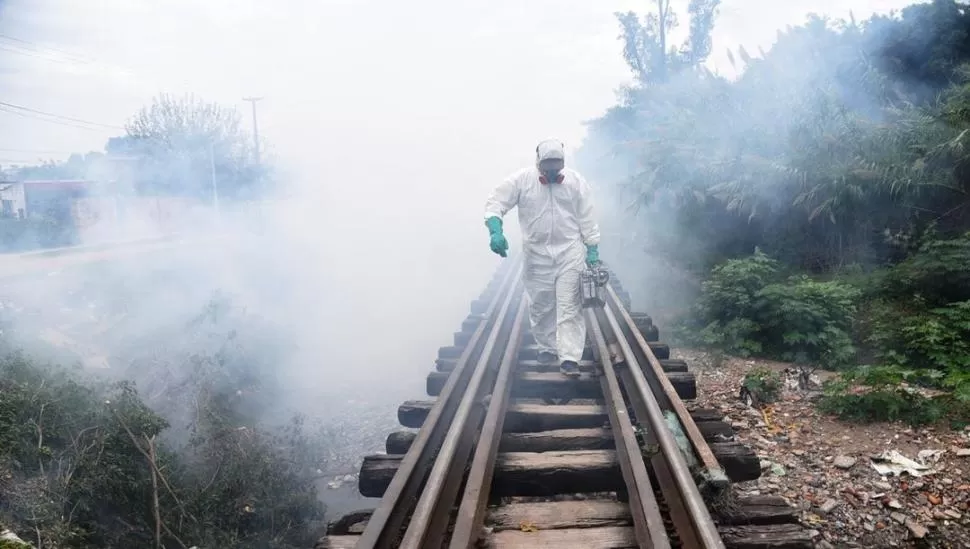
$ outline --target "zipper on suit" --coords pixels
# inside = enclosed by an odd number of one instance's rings
[[[554,232],[556,223],[556,211],[552,185],[551,183],[547,185],[549,192],[548,197],[552,220],[546,246],[547,246],[547,254],[555,259],[555,256],[551,248],[551,242]]]

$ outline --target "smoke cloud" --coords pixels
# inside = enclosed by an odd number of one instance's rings
[[[58,361],[80,360],[87,372],[133,379],[176,420],[185,409],[172,390],[195,372],[192,356],[225,352],[223,341],[237,335],[247,354],[240,372],[252,374],[272,398],[251,407],[257,421],[281,421],[294,410],[346,427],[336,443],[354,442],[333,466],[380,448],[400,400],[424,396],[424,380],[439,346],[446,345],[501,260],[489,252],[481,212],[486,193],[509,172],[531,162],[536,142],[557,136],[575,153],[586,134],[582,121],[598,117],[615,102],[618,86],[629,82],[613,12],[643,8],[644,2],[532,1],[495,0],[487,2],[286,1],[281,3],[224,0],[152,2],[110,0],[95,4],[50,0],[0,1],[0,100],[99,124],[76,127],[62,119],[0,112],[0,165],[53,156],[30,150],[99,151],[128,118],[159,92],[188,93],[238,108],[248,131],[251,113],[242,96],[263,95],[257,106],[264,159],[275,167],[279,191],[256,206],[223,202],[218,224],[207,205],[178,228],[186,244],[127,254],[124,259],[75,267],[64,257],[3,285],[6,334],[37,354]],[[807,11],[863,14],[906,2],[736,2],[725,1],[715,32],[711,66],[731,72],[722,52],[743,42],[750,51],[769,46],[778,27],[801,21]],[[643,262],[631,242],[650,237],[650,224],[633,233],[618,214],[623,197],[607,195],[607,182],[627,176],[625,165],[598,161],[588,176],[602,193],[603,255],[624,266],[623,276],[661,271],[663,264]],[[114,232],[137,237],[163,232],[136,215]],[[229,381],[243,399],[258,392],[243,374]],[[733,139],[732,127],[706,128],[725,145]],[[629,282],[635,299],[657,287]],[[519,247],[514,216],[510,216],[510,244]],[[378,424],[373,430],[353,431],[361,419]],[[590,150],[602,136],[594,134],[585,146]],[[104,233],[89,233],[88,241],[104,240]]]

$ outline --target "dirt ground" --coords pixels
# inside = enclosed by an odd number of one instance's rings
[[[848,547],[870,548],[895,547],[970,548],[970,429],[957,431],[941,425],[915,428],[899,423],[858,424],[845,422],[817,412],[813,403],[818,394],[785,389],[780,400],[763,411],[750,407],[738,397],[741,381],[747,371],[759,366],[782,371],[789,365],[775,362],[726,358],[717,366],[714,357],[699,350],[674,351],[672,357],[687,360],[698,381],[698,400],[691,406],[720,409],[734,428],[739,441],[749,445],[760,456],[763,472],[759,480],[737,484],[740,493],[781,495],[800,510],[802,523],[814,530],[817,548]],[[873,466],[887,461],[871,459],[893,450],[922,467],[909,466],[918,476],[907,473],[881,475]],[[834,375],[822,372],[821,379]]]

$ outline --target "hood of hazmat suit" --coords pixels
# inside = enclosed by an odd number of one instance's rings
[[[564,166],[564,147],[560,141],[546,140],[536,147],[536,164],[511,174],[493,190],[486,201],[485,218],[497,217],[501,219],[514,207],[518,207],[518,218],[523,239],[524,281],[530,304],[530,322],[540,350],[557,354],[563,360],[579,361],[585,344],[585,325],[581,309],[580,275],[585,266],[586,246],[599,245],[600,231],[595,218],[590,186],[581,174]],[[546,176],[557,168],[558,176],[553,180]]]

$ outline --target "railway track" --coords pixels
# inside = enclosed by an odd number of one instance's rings
[[[708,549],[812,548],[811,535],[797,523],[796,512],[778,497],[735,498],[730,483],[758,478],[761,468],[755,452],[732,441],[733,432],[713,411],[689,409],[685,402],[696,397],[696,381],[684,362],[669,359],[669,348],[661,343],[649,316],[629,313],[629,298],[614,276],[607,287],[605,308],[583,309],[589,334],[579,380],[560,376],[557,365],[545,366],[536,361],[537,348],[529,330],[519,262],[506,260],[455,336],[455,345],[440,349],[435,371],[429,374],[426,388],[435,401],[407,401],[398,410],[401,424],[419,430],[390,433],[386,453],[364,458],[358,485],[363,496],[382,498],[376,509],[352,513],[333,523],[316,549],[425,548],[623,548],[632,547]]]

